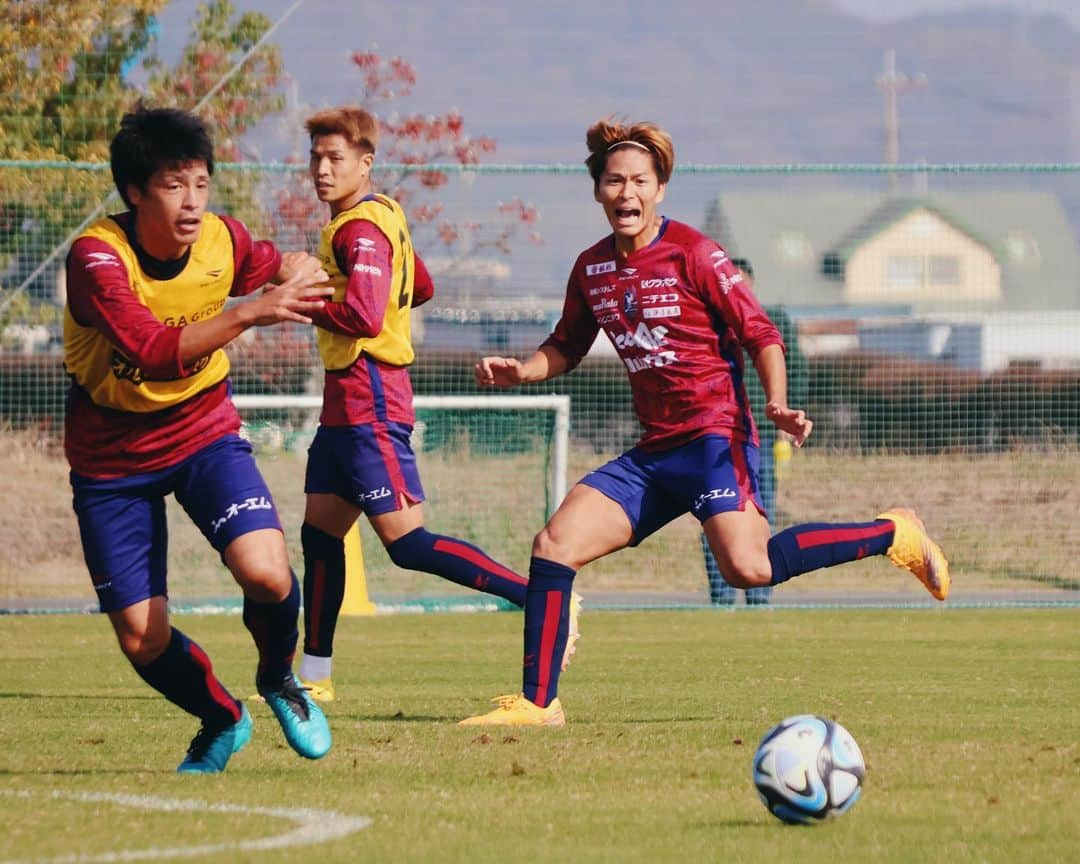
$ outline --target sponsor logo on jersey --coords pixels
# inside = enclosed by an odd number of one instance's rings
[[[739,272],[729,277],[726,273],[720,272],[719,279],[722,292],[726,295],[731,291],[733,287],[743,282],[743,278]]]
[[[119,352],[114,350],[111,356],[110,365],[112,374],[119,380],[127,381],[136,386],[140,386],[144,380],[141,368],[136,365]],[[193,375],[203,370],[209,364],[212,354],[197,359],[187,370],[187,375]],[[177,375],[170,377],[162,377],[155,380],[164,381],[180,380],[182,376]]]
[[[616,262],[612,261],[586,265],[585,271],[587,276],[592,276],[606,273],[615,272],[616,268]]]
[[[221,299],[209,304],[202,309],[188,315],[182,314],[178,316],[168,316],[162,321],[167,326],[180,327],[213,317],[219,313],[225,306],[225,300]]]
[[[619,320],[621,316],[617,313],[609,313],[598,317],[598,323],[602,325],[612,323]]]
[[[592,297],[614,292],[616,290],[616,286],[609,283],[589,289],[588,296]]]
[[[205,287],[213,285],[216,280],[220,278],[224,270],[222,268],[206,271],[203,275],[199,284],[199,287]]]
[[[680,299],[678,294],[672,293],[659,294],[647,295],[641,299],[642,306],[658,305],[665,304],[678,303]]]
[[[372,239],[360,237],[356,240],[353,246],[352,251],[353,254],[364,253],[371,253],[375,251],[376,244]]]
[[[617,348],[626,349],[639,348],[649,351],[656,351],[665,344],[665,337],[668,329],[662,325],[654,328],[649,327],[641,322],[634,331],[628,331],[616,335],[614,341]]]
[[[673,365],[677,362],[678,358],[675,352],[671,350],[666,350],[636,358],[624,358],[624,362],[630,374],[635,374],[641,371]]]
[[[361,497],[365,500],[370,501],[380,500],[389,497],[394,493],[387,487],[383,486],[383,487],[369,491],[363,493]]]
[[[628,267],[621,270],[618,278],[621,280],[635,279],[638,274],[637,268]]]
[[[353,271],[355,272],[366,273],[377,277],[382,276],[382,270],[377,266],[358,262],[354,266]]]
[[[612,339],[617,349],[625,350],[642,349],[650,353],[637,357],[624,357],[623,362],[631,375],[641,371],[673,365],[679,360],[674,350],[663,350],[668,329],[662,325],[651,328],[641,322],[635,330],[613,335]]]
[[[718,250],[709,255],[713,262],[712,266],[714,270],[719,268],[727,258],[726,253],[722,250]]]
[[[699,511],[706,501],[720,499],[730,499],[738,497],[738,492],[728,487],[721,489],[711,489],[700,495],[696,498],[692,506],[691,510],[696,513]]]
[[[618,308],[618,302],[613,298],[608,298],[600,300],[597,304],[595,304],[591,307],[592,311],[596,312],[607,309],[614,309]]]
[[[642,316],[645,319],[657,319],[679,317],[681,313],[681,307],[677,305],[675,306],[668,306],[644,308]]]
[[[93,269],[102,266],[113,266],[120,267],[121,265],[119,258],[111,253],[99,252],[90,252],[87,256],[90,261],[86,264],[85,269]]]
[[[676,277],[666,277],[664,278],[656,278],[643,280],[640,284],[641,290],[647,290],[655,288],[669,288],[677,286],[679,281]]]
[[[233,503],[228,506],[220,518],[212,520],[211,527],[215,534],[227,523],[244,511],[273,510],[273,504],[266,496],[248,497],[242,501]]]

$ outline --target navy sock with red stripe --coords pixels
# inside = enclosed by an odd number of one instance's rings
[[[144,666],[132,665],[143,680],[177,706],[199,718],[209,727],[222,728],[234,724],[241,718],[240,703],[231,696],[214,674],[210,659],[200,647],[176,628],[171,628],[171,639],[164,652],[150,663]]]
[[[463,586],[501,597],[520,607],[525,605],[527,580],[492,559],[479,548],[459,539],[437,535],[419,527],[385,547],[393,562],[399,567],[431,573]]]
[[[301,531],[301,536],[305,567],[303,591],[304,625],[304,653],[312,656],[329,657],[333,656],[333,640],[344,597],[346,568],[344,541],[304,522]]]
[[[284,599],[276,603],[267,603],[255,601],[245,596],[243,606],[243,620],[254,639],[259,655],[256,679],[258,686],[277,690],[290,673],[299,636],[298,623],[300,604],[300,588],[295,574],[291,573],[291,589]]]
[[[868,523],[811,523],[793,526],[771,537],[768,543],[768,553],[772,569],[771,585],[777,585],[803,573],[856,560],[873,555],[883,555],[892,544],[896,526],[891,520],[878,520]]]
[[[564,565],[534,556],[530,562],[529,577],[524,616],[524,643],[523,688],[524,696],[538,706],[545,707],[556,697],[563,655],[568,637],[570,600],[575,571]]]

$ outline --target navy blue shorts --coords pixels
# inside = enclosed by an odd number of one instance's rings
[[[759,511],[765,514],[759,491],[759,450],[755,444],[743,442],[733,444],[727,436],[709,434],[671,450],[653,453],[633,448],[585,476],[580,482],[599,491],[619,504],[630,520],[633,530],[631,545],[635,546],[664,525],[689,511],[701,522],[718,513],[743,510],[748,501],[752,501]]]
[[[422,502],[425,498],[410,440],[412,428],[406,424],[381,422],[351,426],[320,426],[309,449],[304,493],[333,494],[356,505],[369,517],[400,510],[401,495],[413,503]]]
[[[167,531],[165,498],[172,493],[219,555],[236,537],[265,528],[282,529],[271,494],[255,463],[249,443],[232,434],[212,443],[175,466],[149,473],[108,480],[89,478],[71,472],[74,509],[77,515],[85,560],[95,587],[102,613],[120,610],[154,596],[167,596]]]

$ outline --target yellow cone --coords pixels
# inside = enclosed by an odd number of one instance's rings
[[[344,538],[345,556],[345,589],[341,614],[354,616],[375,614],[376,608],[368,596],[360,535],[358,523],[354,523]]]

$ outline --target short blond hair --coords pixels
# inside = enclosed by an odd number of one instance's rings
[[[323,110],[309,117],[304,126],[313,141],[318,136],[341,134],[347,142],[365,152],[375,153],[379,135],[378,122],[372,114],[359,106],[346,105]]]
[[[648,122],[640,122],[628,125],[611,118],[606,118],[595,123],[586,132],[586,144],[590,154],[585,161],[596,188],[605,169],[609,154],[623,144],[640,147],[648,151],[653,159],[654,167],[660,183],[665,184],[669,181],[674,165],[674,146],[668,133],[658,125]]]

